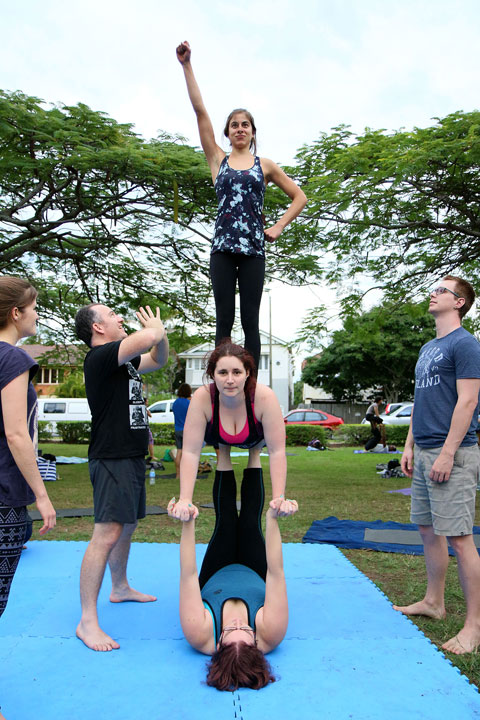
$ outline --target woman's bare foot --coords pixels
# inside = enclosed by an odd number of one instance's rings
[[[446,613],[445,608],[432,605],[424,599],[422,600],[407,606],[399,606],[393,605],[394,609],[406,615],[421,615],[433,618],[434,619],[441,620],[446,617]]]
[[[458,633],[458,634],[442,645],[442,649],[457,655],[461,655],[473,652],[475,652],[480,645],[480,632],[470,632],[464,628]]]
[[[119,649],[120,645],[103,631],[101,629],[98,625],[90,627],[86,627],[82,620],[77,627],[76,632],[77,637],[84,642],[87,647],[95,651],[104,652]]]
[[[158,597],[148,594],[142,593],[128,586],[121,589],[111,590],[110,601],[115,603],[126,602],[139,602],[143,603],[156,601]]]

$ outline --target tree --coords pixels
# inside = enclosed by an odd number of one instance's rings
[[[414,395],[414,371],[420,347],[434,336],[434,323],[424,304],[405,303],[400,305],[386,303],[362,314],[356,313],[345,318],[343,329],[334,332],[329,345],[317,356],[309,359],[302,373],[302,380],[313,386],[319,386],[332,394],[335,400],[361,401],[363,391],[375,391],[381,388],[388,401],[407,400]]]
[[[355,283],[363,274],[370,286],[381,287],[390,298],[413,297],[431,282],[445,274],[459,272],[479,284],[477,280],[480,258],[480,111],[457,112],[440,119],[431,127],[387,133],[383,130],[366,130],[364,135],[355,135],[345,125],[334,128],[331,134],[322,134],[318,141],[303,147],[297,157],[299,164],[296,173],[309,199],[306,224],[310,231],[317,234],[318,248],[326,258],[322,274],[330,283]],[[346,303],[355,306],[362,294],[362,285],[350,291]]]
[[[216,213],[216,201],[209,171],[203,154],[180,139],[165,134],[147,142],[134,133],[131,125],[122,124],[84,105],[49,107],[36,98],[19,93],[0,92],[0,271],[27,277],[38,287],[43,314],[58,319],[61,327],[71,320],[77,308],[86,302],[104,302],[123,312],[138,306],[138,297],[147,293],[166,308],[176,323],[197,323],[207,335],[213,323],[209,302],[208,253],[213,221]],[[297,229],[292,229],[289,236],[276,243],[268,258],[268,273],[290,282],[305,282],[316,262],[314,253],[308,263]],[[274,222],[289,198],[274,190],[268,193],[265,209],[268,222]]]

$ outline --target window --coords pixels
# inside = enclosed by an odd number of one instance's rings
[[[46,367],[40,367],[38,375],[38,383],[43,384],[59,384],[63,382],[64,374],[63,369]]]
[[[150,412],[154,412],[158,413],[162,412],[163,413],[167,411],[167,403],[165,402],[158,402],[149,408]]]
[[[306,412],[305,416],[305,420],[308,421],[322,421],[327,420],[327,416],[319,412]]]
[[[298,422],[303,422],[305,413],[303,412],[296,412],[291,414],[286,418],[287,422],[293,423]]]
[[[45,402],[44,407],[44,414],[55,413],[66,413],[66,402]]]
[[[260,356],[259,361],[259,365],[258,369],[261,370],[268,370],[269,368],[269,356],[268,354],[264,354]]]
[[[397,417],[411,417],[412,411],[412,406],[409,406],[404,408],[398,412]]]
[[[201,362],[201,358],[189,358],[187,361],[187,367],[190,369],[198,370],[202,369]]]

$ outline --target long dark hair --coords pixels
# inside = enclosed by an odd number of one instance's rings
[[[245,687],[257,690],[276,680],[270,665],[261,651],[254,645],[250,645],[244,642],[238,642],[220,646],[212,656],[208,666],[207,684],[222,691],[231,691],[241,687]]]
[[[235,114],[242,113],[246,115],[251,124],[252,128],[252,138],[250,143],[249,150],[255,155],[257,154],[256,131],[256,126],[252,114],[247,110],[243,108],[237,108],[232,110],[227,118],[226,123],[224,129],[224,133],[225,137],[229,138],[229,125],[232,118]]]
[[[245,392],[250,395],[255,391],[256,383],[256,378],[257,372],[254,359],[250,352],[238,344],[233,343],[227,338],[222,340],[218,346],[207,356],[205,374],[206,377],[214,381],[214,375],[217,363],[223,357],[229,356],[236,357],[243,365],[248,374],[245,386]]]

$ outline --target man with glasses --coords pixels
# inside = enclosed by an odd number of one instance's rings
[[[480,467],[480,457],[476,434],[480,385],[480,343],[461,326],[462,319],[474,302],[475,294],[471,284],[460,278],[448,275],[430,293],[429,311],[436,321],[436,337],[421,348],[415,372],[415,398],[412,419],[401,463],[403,472],[413,478],[411,518],[418,526],[423,541],[427,576],[427,590],[423,599],[410,605],[394,608],[408,615],[423,615],[442,620],[446,615],[444,600],[445,581],[448,564],[447,537],[457,557],[460,582],[465,598],[467,611],[464,627],[441,647],[457,655],[475,651],[480,644],[480,559],[472,536],[477,485]]]

